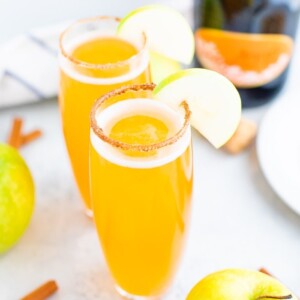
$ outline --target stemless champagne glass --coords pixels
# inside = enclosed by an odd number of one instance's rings
[[[193,182],[193,168],[190,121],[190,110],[184,101],[177,111],[163,103],[153,99],[154,84],[145,84],[120,88],[102,96],[94,104],[91,115],[90,150],[90,174],[92,203],[95,223],[106,261],[116,284],[117,289],[121,295],[130,299],[156,299],[166,292],[175,274],[182,252],[188,228]]]
[[[97,17],[94,18],[82,20],[72,25],[63,32],[60,38],[60,91],[59,96],[64,135],[66,144],[76,181],[88,212],[91,214],[88,167],[89,129],[89,116],[92,105],[96,98],[103,94],[120,86],[137,83],[144,83],[150,81],[149,70],[148,66],[149,62],[145,34],[136,35],[130,39],[125,40],[117,36],[116,31],[119,23],[119,19],[112,17]]]

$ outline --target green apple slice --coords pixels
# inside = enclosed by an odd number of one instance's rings
[[[151,51],[150,52],[150,62],[151,78],[153,82],[157,84],[164,79],[170,75],[180,70],[181,70],[181,64],[176,61],[172,59],[166,57],[155,52]]]
[[[146,33],[148,44],[150,49],[160,54],[185,64],[190,64],[193,58],[194,54],[195,45],[193,33],[190,26],[182,15],[176,11],[168,7],[161,5],[149,5],[134,10],[121,20],[117,30],[119,35],[123,37],[131,37],[142,32]]]
[[[213,71],[198,68],[196,69],[190,69],[182,70],[173,74],[166,78],[157,85],[154,91],[155,98],[164,102],[173,108],[177,108],[183,100],[187,101],[190,107],[192,114],[191,121],[191,125],[196,129],[214,146],[218,148],[225,144],[231,137],[235,131],[240,121],[241,115],[241,100],[238,92],[232,83],[222,75]]]

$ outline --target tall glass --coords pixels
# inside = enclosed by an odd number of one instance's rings
[[[172,281],[179,263],[188,229],[193,183],[193,168],[190,121],[190,111],[185,101],[176,111],[165,104],[153,99],[152,91],[155,85],[145,84],[121,88],[104,95],[94,104],[91,115],[90,177],[91,183],[91,193],[95,224],[108,266],[120,294],[131,299],[155,299],[164,294]]]
[[[88,212],[91,213],[91,205],[89,187],[88,155],[89,139],[89,116],[93,102],[100,96],[109,91],[121,86],[138,83],[150,82],[148,52],[144,33],[124,40],[117,36],[116,31],[120,19],[112,17],[97,17],[79,21],[68,28],[62,34],[60,38],[60,89],[59,96],[64,136],[76,181]]]

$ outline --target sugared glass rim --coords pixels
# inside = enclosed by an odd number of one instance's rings
[[[179,131],[172,136],[165,140],[161,142],[147,145],[139,144],[130,144],[119,141],[111,138],[105,134],[102,128],[98,126],[96,118],[97,113],[99,109],[105,102],[111,98],[125,93],[128,91],[138,92],[139,91],[153,91],[156,85],[152,83],[148,84],[144,84],[125,86],[114,90],[105,94],[98,99],[97,99],[92,108],[90,116],[91,123],[91,127],[95,135],[103,141],[107,143],[116,148],[123,150],[127,150],[143,152],[148,152],[160,149],[164,147],[169,146],[177,142],[186,132],[190,124],[191,111],[190,110],[187,101],[183,100],[180,106],[182,106],[184,110],[184,121]]]
[[[122,67],[130,64],[141,56],[147,49],[147,40],[146,36],[144,32],[141,33],[142,40],[142,46],[139,50],[137,47],[137,53],[126,60],[122,60],[114,63],[98,64],[94,64],[82,61],[75,58],[72,55],[68,54],[64,47],[64,42],[63,40],[67,34],[77,26],[81,24],[89,23],[94,22],[99,22],[108,20],[113,21],[120,24],[121,18],[110,16],[97,16],[95,17],[81,19],[67,27],[60,35],[59,40],[59,47],[61,55],[66,59],[72,63],[76,65],[87,69],[91,69],[106,70],[118,67]]]

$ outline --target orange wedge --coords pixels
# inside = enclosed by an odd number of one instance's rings
[[[212,29],[200,29],[195,32],[196,46],[196,50],[197,56],[201,64],[206,68],[219,72],[233,82],[237,87],[246,88],[256,87],[264,85],[272,81],[280,75],[287,68],[292,54],[293,46],[293,41],[289,36],[278,34],[252,34],[231,32]]]

